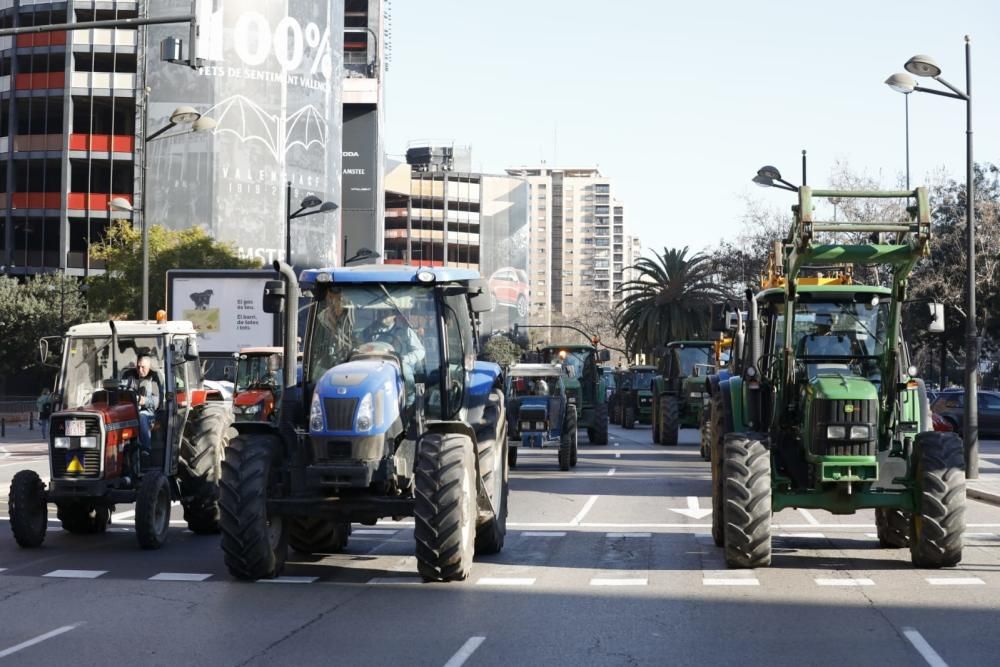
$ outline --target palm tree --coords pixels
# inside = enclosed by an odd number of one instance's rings
[[[624,337],[631,352],[650,351],[670,341],[707,336],[710,316],[710,304],[723,300],[729,296],[724,288],[715,280],[716,274],[711,258],[701,253],[688,257],[688,246],[680,250],[664,248],[663,254],[653,252],[655,258],[641,257],[630,268],[634,277],[622,285],[623,298],[618,307],[615,320],[616,334]]]

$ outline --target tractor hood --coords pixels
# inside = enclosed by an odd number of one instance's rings
[[[868,379],[847,374],[836,375],[830,374],[816,377],[810,380],[808,391],[816,398],[835,400],[876,400],[878,396],[878,391],[875,385]]]
[[[518,399],[520,411],[526,408],[531,408],[538,411],[539,409],[547,411],[548,409],[550,399],[548,397],[540,396],[527,396]]]
[[[346,435],[377,435],[387,432],[399,417],[403,383],[398,364],[388,359],[361,359],[347,362],[330,369],[316,383],[314,405],[318,402],[324,414],[324,431],[331,434]],[[370,428],[364,429],[359,427],[363,413],[369,413]]]

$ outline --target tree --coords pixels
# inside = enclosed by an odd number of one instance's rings
[[[61,336],[68,327],[86,320],[86,303],[80,291],[80,284],[76,278],[59,273],[37,275],[22,283],[12,277],[0,276],[0,340],[4,341],[0,348],[0,377],[9,378],[17,375],[25,370],[41,366],[38,351],[38,340],[44,336]]]
[[[484,347],[483,352],[487,360],[492,361],[505,368],[515,363],[520,359],[521,351],[519,346],[505,334],[498,334],[489,338]]]
[[[127,221],[117,220],[109,227],[103,242],[91,246],[92,259],[105,261],[107,269],[105,274],[90,278],[90,302],[103,308],[102,315],[113,318],[138,317],[140,313],[142,260],[141,232]],[[165,307],[165,274],[168,269],[182,268],[195,269],[226,269],[259,268],[259,260],[240,258],[231,244],[214,241],[201,227],[192,227],[182,230],[169,230],[154,224],[149,231],[149,301],[152,312]]]
[[[791,225],[790,205],[785,210],[766,205],[760,201],[747,197],[742,230],[734,240],[721,240],[718,247],[711,253],[712,262],[720,283],[729,292],[740,295],[747,287],[757,291],[760,285],[760,277],[766,272],[768,256],[775,242],[785,238]]]
[[[616,315],[616,334],[624,337],[631,353],[652,351],[670,341],[708,336],[710,305],[728,298],[727,290],[717,282],[715,267],[710,257],[701,253],[688,257],[688,247],[679,250],[665,248],[662,254],[654,252],[654,258],[642,257],[630,268],[636,277],[623,284],[623,297]]]

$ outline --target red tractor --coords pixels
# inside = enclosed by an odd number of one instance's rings
[[[17,543],[25,549],[42,545],[48,524],[48,503],[54,503],[63,528],[73,534],[104,533],[117,503],[135,503],[135,527],[140,546],[148,549],[159,548],[167,539],[172,500],[181,502],[189,529],[198,534],[217,533],[219,528],[218,485],[225,448],[231,433],[231,413],[218,392],[204,390],[194,327],[187,321],[168,322],[158,317],[157,321],[127,321],[84,324],[72,327],[64,338],[61,368],[56,381],[49,433],[50,483],[46,486],[33,470],[20,470],[12,480],[9,498],[10,525]],[[140,357],[147,357],[161,400],[152,420],[149,455],[140,455],[139,398],[136,391],[126,389],[124,379]],[[43,363],[49,356],[48,340],[40,342]]]
[[[248,347],[240,350],[237,356],[236,380],[233,397],[233,412],[235,421],[266,422],[276,422],[276,411],[279,401],[280,382],[283,354],[283,347]]]

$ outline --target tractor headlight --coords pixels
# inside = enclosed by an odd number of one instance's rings
[[[324,426],[323,421],[323,414],[319,394],[314,392],[310,410],[309,426],[311,431],[322,431]]]
[[[79,438],[79,444],[80,448],[85,449],[97,449],[97,436],[87,436]]]
[[[691,392],[690,394],[690,398],[702,398],[702,392]]]
[[[545,422],[536,422],[535,426],[537,430],[545,430]]]
[[[826,434],[828,439],[835,440],[840,440],[845,439],[847,434],[845,426],[828,426]]]
[[[260,412],[262,407],[261,403],[256,403],[256,404],[245,406],[243,410],[243,414],[256,414]]]
[[[70,438],[62,436],[57,436],[53,438],[53,447],[60,449],[70,449]]]
[[[357,414],[355,425],[357,431],[365,432],[371,430],[373,419],[373,403],[371,393],[367,393],[361,401]]]
[[[532,430],[531,427],[531,422],[521,422],[521,423],[520,427],[522,431],[528,431]]]
[[[868,425],[854,425],[850,427],[850,440],[868,440],[870,437],[870,430]]]

